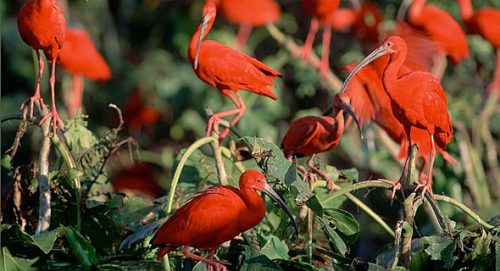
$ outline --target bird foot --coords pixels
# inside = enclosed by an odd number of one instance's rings
[[[390,184],[392,187],[391,202],[394,199],[396,191],[399,190],[401,190],[402,186],[402,179],[396,180],[396,181],[384,179],[381,179],[382,182]]]
[[[216,271],[227,271],[227,268],[223,265],[219,263],[212,261],[214,262],[208,263],[207,262],[207,267],[208,271],[212,271],[215,268]]]
[[[25,118],[26,116],[26,111],[28,108],[29,105],[30,119],[34,118],[33,117],[33,108],[35,101],[37,101],[38,100],[41,107],[42,107],[43,111],[46,111],[47,109],[40,95],[33,95],[33,96],[29,98],[22,103],[19,109],[25,112],[23,114]]]
[[[41,118],[39,122],[39,125],[41,125],[50,118],[52,119],[53,127],[53,135],[56,135],[56,131],[58,126],[61,131],[64,131],[64,125],[62,121],[59,117],[57,111],[54,109],[52,109],[51,112],[50,112]]]
[[[422,189],[422,196],[425,196],[426,191],[427,192],[431,195],[429,196],[433,196],[432,186],[431,182],[427,181],[426,180],[425,184],[419,183],[416,188],[415,191],[418,191],[421,187]]]

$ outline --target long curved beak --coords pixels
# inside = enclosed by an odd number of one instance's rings
[[[376,59],[380,57],[389,53],[384,47],[385,46],[380,46],[362,60],[352,71],[343,83],[340,92],[342,93],[344,92],[348,84],[352,78],[357,72],[370,63]]]
[[[352,109],[349,103],[344,103],[344,105],[343,110],[351,116],[355,122],[359,132],[361,140],[365,139],[364,138],[359,122]]]
[[[288,207],[284,201],[272,188],[272,187],[267,184],[266,184],[262,192],[266,194],[267,195],[279,205],[286,213],[290,218],[297,235],[299,234],[299,231],[298,226],[295,220],[291,211]]]
[[[197,43],[195,55],[194,65],[194,69],[197,69],[198,65],[198,61],[199,49],[206,30],[206,28],[210,19],[208,16],[203,16],[203,21],[201,27],[200,34]]]

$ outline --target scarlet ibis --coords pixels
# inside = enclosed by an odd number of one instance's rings
[[[334,12],[339,6],[340,0],[301,0],[301,5],[305,12],[311,16],[312,16],[310,29],[303,47],[301,48],[303,59],[306,60],[310,57],[315,36],[320,25],[324,27],[323,33],[322,50],[322,57],[320,69],[320,73],[323,74],[329,71],[329,51],[331,36],[331,30],[332,16]]]
[[[384,90],[382,79],[383,73],[387,64],[387,56],[376,59],[355,74],[346,90],[345,94],[349,96],[352,108],[359,120],[361,124],[373,121],[383,129],[389,136],[393,140],[400,145],[400,150],[397,156],[398,160],[408,156],[408,144],[403,125],[399,122],[392,111],[391,100]],[[420,182],[425,183],[426,177],[424,172],[428,157],[431,152],[431,143],[429,139],[427,131],[414,127],[410,135],[412,142],[418,145],[418,156],[422,157],[423,161],[420,167]],[[444,159],[451,164],[456,165],[457,163],[446,151],[438,146],[436,146],[436,151],[441,154]],[[356,66],[352,64],[347,66],[350,71]],[[405,73],[409,71],[402,68],[399,70]],[[359,83],[355,84],[357,80]]]
[[[431,149],[429,166],[426,183],[423,186],[423,193],[429,191],[432,195],[432,172],[436,150],[436,145],[440,148],[445,149],[446,145],[450,142],[453,136],[452,129],[447,108],[447,100],[444,91],[436,78],[431,74],[426,72],[414,71],[399,75],[398,73],[406,57],[407,49],[405,41],[401,38],[397,36],[390,36],[384,41],[382,45],[371,53],[356,66],[344,82],[341,89],[343,91],[353,76],[361,69],[377,58],[385,55],[389,55],[389,60],[383,72],[382,80],[384,88],[391,101],[391,105],[393,113],[396,118],[403,126],[410,146],[413,141],[411,137],[412,132],[412,128],[418,128],[426,130],[430,138],[430,142]],[[400,187],[402,179],[393,183],[395,189]],[[405,171],[406,171],[408,158],[405,164]]]
[[[349,101],[349,97],[343,93],[339,93],[335,95],[333,103],[333,113],[334,117],[322,116],[306,116],[293,121],[282,140],[281,147],[285,155],[289,160],[293,157],[309,157],[307,164],[313,172],[323,177],[328,183],[329,190],[333,190],[333,181],[324,173],[314,166],[313,161],[316,154],[334,149],[338,144],[344,132],[344,122],[343,111],[352,116],[359,128],[359,123],[351,108]]]
[[[153,200],[164,195],[165,189],[159,185],[157,181],[159,178],[159,172],[154,167],[147,163],[141,162],[128,167],[124,166],[112,174],[110,182],[115,191],[126,194],[129,196],[139,196],[143,198],[148,198]]]
[[[235,115],[230,124],[234,126],[245,112],[246,108],[243,100],[238,92],[240,90],[245,90],[274,99],[278,97],[267,87],[274,86],[273,79],[276,77],[281,77],[281,74],[256,59],[237,51],[217,42],[210,40],[203,40],[213,25],[216,17],[216,7],[213,1],[208,0],[203,7],[203,20],[193,35],[189,44],[188,53],[189,58],[196,75],[203,81],[208,84],[217,88],[220,92],[228,97],[235,104],[237,108],[232,110],[217,113],[211,116],[208,122],[206,133],[209,137],[213,128],[218,134],[218,120],[224,117]],[[230,130],[226,129],[219,135],[222,140]]]
[[[140,132],[141,128],[150,126],[156,123],[160,119],[161,115],[159,111],[155,108],[145,103],[144,98],[141,94],[140,89],[136,89],[126,98],[125,102],[125,106],[124,110],[123,115],[124,120],[130,131],[135,132]]]
[[[39,50],[43,51],[48,61],[52,63],[50,82],[52,101],[52,105],[51,112],[41,119],[40,123],[46,121],[48,117],[52,118],[54,135],[58,125],[60,129],[64,129],[63,123],[59,117],[57,112],[55,100],[55,66],[60,51],[63,46],[65,40],[66,22],[62,9],[55,0],[28,0],[22,6],[17,17],[17,23],[19,32],[23,41],[32,47],[35,51],[38,59],[39,67],[39,71],[34,95],[22,104],[21,110],[29,104],[30,110],[30,117],[33,117],[33,104],[38,99],[43,107],[43,100],[40,95],[40,82],[43,72],[44,66],[44,62],[40,54]]]
[[[218,8],[226,20],[231,23],[238,24],[239,28],[236,40],[236,48],[240,49],[244,48],[253,28],[256,27],[260,27],[268,23],[274,23],[278,21],[281,15],[281,9],[278,3],[274,0],[240,0],[236,1],[232,0],[216,0],[217,8]]]
[[[63,47],[60,52],[59,59],[59,64],[72,75],[72,90],[64,97],[68,108],[68,113],[70,117],[73,117],[82,105],[84,82],[83,76],[91,80],[109,80],[111,76],[111,70],[103,57],[97,50],[92,40],[89,35],[84,29],[68,28],[66,32],[66,39]]]
[[[478,34],[488,41],[496,50],[496,64],[495,73],[492,82],[488,87],[487,90],[500,92],[500,29],[499,25],[500,19],[500,9],[497,9],[489,7],[485,7],[478,9],[474,13],[471,0],[458,0],[461,11],[461,17],[465,25],[468,32],[472,34]]]
[[[176,211],[172,215],[158,230],[150,242],[153,248],[159,247],[157,259],[181,246],[184,256],[206,263],[209,269],[227,270],[224,265],[213,261],[213,257],[218,247],[223,243],[231,239],[242,232],[250,229],[262,221],[266,211],[266,206],[263,200],[256,191],[260,191],[266,194],[279,204],[290,217],[297,232],[299,232],[290,210],[278,194],[267,184],[265,176],[256,170],[247,170],[239,178],[239,189],[231,186],[223,186],[211,188],[200,193]],[[208,260],[189,251],[189,246],[200,250],[210,249]]]
[[[468,51],[466,35],[456,20],[447,12],[433,5],[426,5],[426,0],[403,0],[403,8],[411,3],[408,12],[408,20],[409,24],[426,33],[436,42],[441,54],[444,55],[449,56],[453,64],[459,64],[464,58],[468,56]],[[443,74],[445,66],[444,57],[437,60],[437,65],[441,67],[441,71],[438,71],[439,79]]]

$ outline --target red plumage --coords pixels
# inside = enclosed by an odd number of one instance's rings
[[[276,95],[268,88],[274,86],[273,79],[277,77],[281,77],[281,74],[256,59],[237,51],[217,42],[209,40],[202,41],[213,25],[216,15],[216,5],[210,0],[206,2],[203,11],[203,22],[198,28],[192,37],[189,44],[188,55],[196,75],[204,82],[219,89],[222,93],[230,98],[232,102],[236,105],[237,109],[214,114],[210,119],[207,128],[207,136],[210,136],[213,127],[220,118],[229,116],[236,115],[230,123],[234,126],[241,117],[246,109],[244,102],[238,92],[240,90],[244,90],[275,99]],[[220,138],[224,138],[230,129],[226,129],[220,134]],[[218,132],[216,126],[214,131]]]
[[[27,0],[21,8],[17,17],[17,23],[19,32],[23,40],[34,49],[37,55],[39,66],[39,71],[34,95],[22,104],[21,110],[29,104],[30,110],[30,117],[33,117],[33,105],[36,100],[39,100],[44,110],[46,108],[40,95],[40,82],[43,72],[44,66],[44,62],[40,54],[39,50],[43,51],[48,61],[52,61],[50,80],[52,103],[52,108],[50,113],[43,117],[40,121],[41,124],[51,116],[53,124],[53,132],[55,135],[57,126],[64,130],[64,126],[58,115],[55,102],[55,67],[57,58],[65,40],[66,23],[62,9],[55,0]]]
[[[433,5],[425,5],[426,0],[414,0],[408,12],[408,22],[413,26],[429,35],[437,44],[441,52],[449,56],[453,63],[456,64],[460,63],[464,58],[468,56],[468,51],[467,40],[464,32],[461,28],[457,21],[454,20],[449,13]]]

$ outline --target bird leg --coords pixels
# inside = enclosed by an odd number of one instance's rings
[[[329,64],[329,55],[331,36],[332,29],[331,23],[326,23],[323,30],[322,52],[322,53],[320,69],[320,76],[324,76],[325,75],[330,71]]]
[[[69,117],[72,118],[77,114],[78,109],[82,107],[83,94],[84,88],[84,79],[82,75],[73,75],[72,78],[70,91],[66,91],[64,96],[64,100],[67,108]]]
[[[433,194],[432,189],[432,171],[436,152],[435,145],[435,143],[433,135],[431,134],[431,147],[430,159],[427,177],[425,184],[418,184],[417,189],[421,187],[423,187],[422,194],[423,196],[428,191],[432,197]]]
[[[440,82],[445,72],[447,66],[447,62],[446,55],[442,53],[438,53],[440,54],[435,55],[433,59],[434,64],[432,68],[431,72],[438,80]]]
[[[228,110],[230,111],[219,112],[212,115],[209,119],[206,130],[206,136],[211,136],[211,133],[213,129],[217,134],[220,134],[218,128],[218,123],[219,119],[229,116],[238,114],[240,111],[239,107],[238,109]]]
[[[52,62],[52,67],[50,79],[51,95],[52,101],[52,105],[51,112],[42,117],[40,121],[39,120],[39,125],[40,125],[44,122],[50,117],[52,117],[53,127],[53,133],[55,136],[57,127],[59,127],[63,132],[64,130],[64,125],[62,121],[59,117],[57,111],[55,99],[55,75],[56,57]]]
[[[317,168],[314,164],[314,159],[316,155],[314,153],[306,162],[309,168],[316,174],[320,175],[327,183],[328,189],[329,191],[333,191],[334,187],[334,183],[329,176]]]
[[[229,96],[231,100],[236,106],[238,111],[235,117],[231,120],[230,125],[233,126],[237,123],[244,113],[246,111],[246,107],[243,100],[241,96],[238,92],[234,92],[237,97],[237,99],[236,99],[232,96],[233,95]],[[224,139],[227,134],[229,133],[230,129],[231,128],[226,128],[220,135],[220,140]]]
[[[500,91],[500,48],[497,48],[496,51],[496,64],[493,78],[492,82],[488,85],[487,89],[487,93],[495,92],[499,93]]]
[[[314,39],[319,27],[319,22],[316,18],[312,18],[311,21],[310,29],[307,36],[305,44],[301,47],[297,49],[299,50],[293,54],[297,55],[302,56],[302,61],[303,65],[306,61],[308,61],[311,55],[313,42],[314,42]]]
[[[203,263],[207,264],[208,268],[213,267],[211,268],[215,268],[216,271],[227,271],[227,269],[225,266],[210,259],[207,259],[190,252],[189,250],[189,246],[185,245],[182,250],[183,254],[187,257],[197,261],[203,262]],[[212,249],[211,248],[210,252],[213,259]],[[213,253],[215,253],[215,248],[214,251]]]
[[[39,70],[38,74],[37,81],[35,88],[35,92],[34,95],[22,103],[20,110],[21,110],[25,109],[28,105],[29,104],[30,115],[30,119],[34,118],[33,117],[33,106],[35,101],[38,100],[44,112],[45,110],[46,112],[46,108],[42,98],[41,99],[40,91],[40,87],[41,79],[43,74],[44,66],[44,62],[39,51],[40,50],[35,50],[37,57],[39,66]],[[25,119],[26,117],[26,112],[25,110],[24,117]]]
[[[245,44],[246,44],[249,38],[252,31],[252,27],[251,25],[243,24],[241,25],[240,25],[236,38],[236,48],[239,52],[240,51],[245,48]]]

